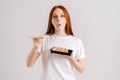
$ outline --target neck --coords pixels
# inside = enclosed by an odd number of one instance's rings
[[[68,36],[65,31],[56,31],[55,34],[61,36]]]

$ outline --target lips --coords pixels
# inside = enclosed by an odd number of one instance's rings
[[[61,24],[57,24],[58,27],[62,25]]]

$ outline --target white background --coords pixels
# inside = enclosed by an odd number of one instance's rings
[[[120,45],[120,4],[119,6],[120,1],[118,0],[42,0],[0,0],[0,80],[41,80],[40,77],[40,67],[41,69],[40,57],[38,60],[32,68],[27,68],[25,64],[26,60],[26,58],[33,45],[32,40],[28,39],[27,37],[31,35],[41,34],[45,32],[47,27],[48,19],[49,12],[52,7],[57,4],[61,4],[65,6],[68,10],[71,16],[72,23],[73,27],[73,30],[76,36],[81,38],[84,44],[86,55],[87,56],[85,60],[86,68],[83,74],[77,75],[78,80],[120,80],[120,49],[119,51]]]

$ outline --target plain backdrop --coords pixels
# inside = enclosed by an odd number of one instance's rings
[[[28,39],[28,36],[42,34],[46,31],[50,9],[55,5],[61,4],[67,8],[71,16],[72,25],[73,27],[73,31],[75,34],[75,36],[80,37],[84,44],[86,55],[85,61],[86,67],[86,68],[83,74],[78,74],[76,71],[76,77],[80,80],[120,80],[120,48],[120,4],[119,6],[120,1],[118,0],[0,0],[0,80],[41,80],[40,78],[41,66],[41,58],[38,59],[38,60],[32,68],[27,68],[25,64],[26,62],[26,58],[30,51],[33,45],[32,40]]]

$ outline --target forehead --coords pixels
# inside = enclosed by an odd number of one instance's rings
[[[56,14],[56,15],[59,14],[64,14],[63,10],[59,8],[58,8],[53,11],[53,15]]]

